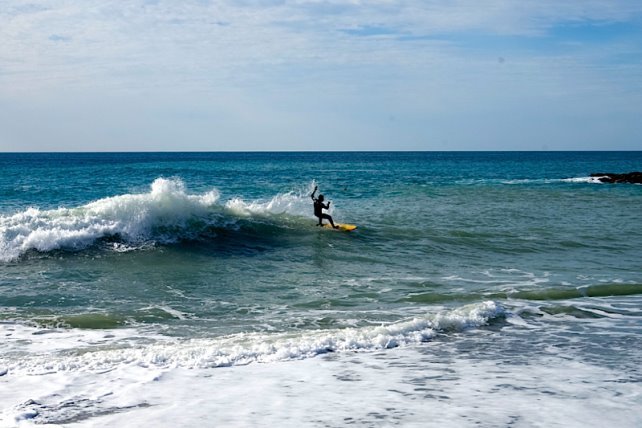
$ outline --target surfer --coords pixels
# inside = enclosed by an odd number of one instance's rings
[[[316,185],[313,192],[311,195],[311,197],[314,202],[314,215],[318,218],[319,222],[318,222],[317,226],[323,226],[323,219],[328,219],[333,228],[337,229],[339,227],[335,225],[331,216],[327,214],[323,213],[323,209],[329,209],[330,205],[330,201],[326,204],[324,204],[324,194],[319,194],[318,198],[315,198],[315,194],[318,188]]]

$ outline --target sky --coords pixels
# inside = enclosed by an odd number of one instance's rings
[[[0,151],[219,151],[324,150],[642,150],[642,0],[587,0],[441,0],[173,0],[0,0]]]

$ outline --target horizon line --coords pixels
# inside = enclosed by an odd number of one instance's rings
[[[569,149],[523,150],[515,150],[511,149],[501,150],[459,150],[455,149],[453,150],[160,150],[156,151],[148,150],[116,151],[97,151],[70,151],[66,150],[58,151],[0,151],[0,154],[146,154],[144,153],[155,154],[188,153],[263,153],[521,153],[538,153],[557,152],[562,153],[605,152],[641,152],[642,150],[628,149],[609,150],[603,149],[568,150]]]

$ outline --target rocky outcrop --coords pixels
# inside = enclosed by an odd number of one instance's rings
[[[595,173],[591,174],[591,177],[597,177],[601,182],[608,183],[629,183],[642,184],[642,172],[632,172],[628,173],[619,174],[615,173]]]

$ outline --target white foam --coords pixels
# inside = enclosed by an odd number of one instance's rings
[[[59,248],[80,249],[85,248],[100,238],[116,235],[129,242],[136,243],[144,242],[150,238],[153,228],[167,226],[182,226],[191,218],[205,215],[219,198],[219,192],[214,189],[202,195],[188,195],[181,180],[158,178],[152,183],[150,192],[142,194],[129,194],[106,198],[75,208],[61,208],[53,210],[42,210],[34,208],[9,216],[0,216],[0,261],[11,261],[30,249],[46,252]]]
[[[218,338],[180,339],[146,335],[144,341],[137,340],[138,334],[122,330],[115,330],[116,334],[110,338],[101,333],[76,330],[50,330],[52,334],[40,334],[36,336],[27,327],[11,326],[12,331],[7,340],[13,350],[29,351],[23,358],[15,359],[0,355],[0,366],[5,367],[12,373],[42,374],[50,372],[83,370],[96,371],[110,370],[119,366],[133,364],[163,368],[170,367],[198,368],[243,365],[254,362],[271,362],[295,359],[302,359],[330,352],[369,351],[420,343],[431,339],[437,332],[458,331],[483,325],[492,319],[504,315],[504,309],[493,301],[487,301],[432,315],[384,325],[367,327],[324,330],[311,330],[286,333],[243,333]]]
[[[158,178],[152,184],[149,193],[119,195],[98,200],[76,208],[60,208],[52,210],[33,208],[8,216],[0,216],[0,261],[10,261],[16,259],[29,250],[45,252],[58,249],[82,250],[101,238],[116,236],[123,241],[113,245],[113,251],[122,252],[145,248],[157,242],[174,242],[181,237],[189,236],[191,227],[196,223],[207,225],[215,224],[222,227],[235,227],[238,216],[248,217],[275,214],[288,214],[294,216],[310,216],[310,200],[305,191],[279,194],[266,201],[245,201],[238,198],[228,201],[222,206],[218,205],[220,194],[216,188],[203,194],[193,195],[187,193],[184,183],[179,179]]]
[[[588,183],[603,184],[603,182],[599,180],[602,177],[575,177],[571,178],[561,179],[560,181],[564,182],[573,183]]]
[[[294,427],[307,426],[340,426],[351,425],[420,427],[431,426],[572,426],[595,427],[611,425],[625,428],[640,426],[639,402],[642,386],[634,381],[624,381],[625,375],[615,370],[541,352],[530,357],[529,364],[507,364],[498,351],[487,348],[496,357],[477,359],[467,353],[459,354],[450,350],[448,342],[429,347],[421,346],[400,348],[383,353],[343,354],[277,364],[257,364],[225,370],[207,368],[192,370],[181,368],[153,369],[133,365],[101,373],[72,372],[52,373],[40,376],[18,376],[0,387],[0,426],[40,426],[45,423],[78,426],[122,427],[135,426],[202,426],[205,422],[220,426]]]
[[[225,208],[236,214],[241,216],[260,215],[275,215],[286,214],[296,216],[310,217],[311,209],[311,201],[309,197],[314,185],[313,181],[307,188],[295,191],[280,193],[268,200],[262,200],[246,201],[240,198],[233,198],[225,203]],[[331,209],[327,212],[331,212],[332,206]]]
[[[132,357],[128,363],[118,359],[92,368],[82,364],[40,372],[16,368],[16,360],[28,360],[36,352],[55,360],[80,361],[82,354],[107,355],[109,348],[124,353],[131,349],[144,347],[137,340],[142,331],[123,329],[106,331],[54,330],[49,334],[19,325],[0,323],[0,333],[10,349],[0,348],[9,355],[0,365],[8,372],[0,378],[0,426],[38,427],[43,425],[120,427],[127,426],[201,426],[205,420],[219,426],[295,427],[360,425],[417,427],[432,426],[598,426],[638,427],[642,422],[639,406],[642,387],[631,370],[640,351],[632,344],[621,352],[631,358],[616,359],[624,365],[612,367],[591,359],[602,354],[587,355],[572,347],[544,346],[550,341],[537,335],[549,334],[554,345],[556,334],[568,329],[567,339],[577,337],[576,328],[596,321],[550,316],[520,318],[495,333],[456,335],[450,340],[434,340],[429,345],[416,343],[409,337],[428,328],[435,332],[476,326],[503,312],[499,305],[487,302],[384,326],[344,330],[345,336],[358,343],[360,335],[374,352],[333,352],[317,358],[300,358],[300,352],[269,364],[252,364],[224,370],[213,368],[207,359],[206,350],[197,348],[223,342],[175,341],[176,347],[188,345],[181,364],[170,364],[159,355],[156,360],[145,363]],[[268,347],[280,341],[299,345],[309,340],[309,335],[250,335],[225,338],[236,345],[259,339]],[[409,345],[381,351],[390,337],[406,337]],[[634,339],[637,325],[628,318],[613,317],[612,322],[628,327]],[[159,342],[162,338],[144,334],[144,340]],[[631,304],[629,310],[637,317],[639,304]],[[170,340],[165,342],[167,357],[172,353]],[[338,331],[325,331],[340,341]],[[599,325],[595,334],[605,331]],[[205,364],[195,364],[200,357]],[[380,335],[385,341],[375,340]]]

